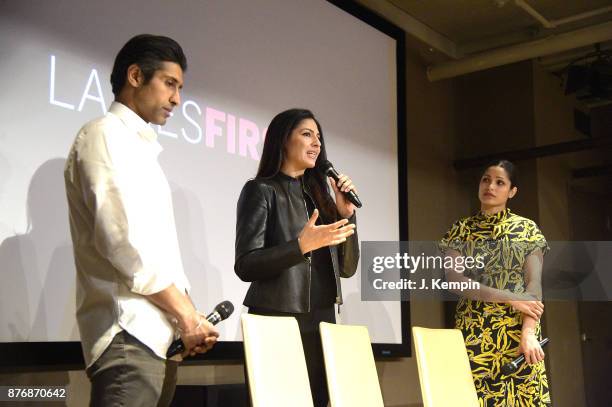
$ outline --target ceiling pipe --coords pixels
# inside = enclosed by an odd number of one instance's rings
[[[541,23],[543,27],[550,29],[555,28],[561,25],[593,17],[602,14],[612,12],[612,6],[609,6],[586,12],[560,19],[554,20],[548,20],[523,0],[514,0],[515,5],[522,9],[532,16],[536,20]]]
[[[591,46],[579,48],[566,52],[546,57],[538,58],[537,61],[542,68],[550,72],[555,72],[559,73],[565,70],[572,64],[583,65],[587,65],[601,58],[600,52],[611,51],[612,49],[612,41],[594,44],[598,47]]]
[[[596,54],[598,48],[591,46],[574,49],[566,52],[553,55],[545,57],[538,58],[538,62],[541,66],[546,67],[557,64],[568,63],[572,61],[577,60],[589,54]],[[601,43],[597,43],[599,46],[599,50],[602,51],[612,50],[612,41]]]
[[[557,35],[552,35],[546,38],[507,47],[491,51],[482,52],[473,56],[428,67],[427,76],[431,82],[454,77],[469,73],[543,56],[565,51],[612,39],[612,21],[605,23]]]
[[[593,17],[598,15],[612,12],[612,6],[609,6],[598,9],[582,13],[572,16],[556,20],[551,21],[551,24],[557,26],[584,19]]]
[[[517,6],[525,11],[542,24],[546,28],[553,28],[557,27],[538,12],[529,5],[522,0],[515,0],[514,2],[516,6]]]

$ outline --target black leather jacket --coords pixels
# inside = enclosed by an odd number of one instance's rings
[[[252,283],[245,297],[243,305],[291,313],[305,313],[310,311],[311,266],[310,259],[302,255],[297,238],[309,218],[304,198],[302,181],[279,172],[274,177],[249,180],[243,188],[238,202],[235,250],[235,272],[241,280]],[[329,247],[336,281],[336,304],[342,304],[340,277],[350,277],[355,274],[359,257],[358,237],[356,232],[341,245]],[[355,224],[355,214],[348,220]],[[306,191],[307,199],[314,201]]]

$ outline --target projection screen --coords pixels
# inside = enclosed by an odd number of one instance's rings
[[[267,125],[276,113],[292,107],[311,108],[322,124],[330,161],[354,180],[364,205],[358,212],[358,228],[361,241],[394,241],[407,239],[403,94],[403,36],[392,26],[350,2],[329,2],[321,0],[188,0],[176,2],[149,0],[90,2],[75,0],[51,1],[7,0],[0,2],[0,71],[5,84],[0,104],[1,129],[0,134],[0,348],[3,355],[13,354],[17,346],[57,346],[46,349],[78,349],[79,336],[75,318],[75,274],[62,173],[67,152],[79,128],[86,122],[105,113],[113,99],[109,79],[115,54],[130,37],[144,32],[170,36],[182,44],[189,62],[181,104],[164,127],[153,126],[164,149],[159,158],[171,186],[181,253],[197,307],[207,311],[223,300],[230,300],[238,308],[232,317],[220,325],[221,342],[209,357],[235,357],[241,341],[239,318],[248,284],[239,280],[233,271],[236,200],[244,183],[255,175]],[[354,278],[342,280],[345,300],[339,318],[343,323],[367,325],[379,355],[405,356],[409,353],[407,305],[399,302],[362,302],[360,296],[360,271]],[[64,355],[66,363],[78,360]]]

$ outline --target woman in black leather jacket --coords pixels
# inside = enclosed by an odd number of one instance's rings
[[[237,208],[235,272],[244,281],[252,282],[244,301],[250,313],[277,316],[294,316],[299,324],[315,406],[326,406],[328,400],[318,322],[335,322],[334,304],[342,304],[340,277],[350,277],[356,273],[359,252],[355,221],[355,209],[342,192],[356,189],[347,175],[341,175],[337,184],[330,179],[336,200],[330,196],[327,177],[318,169],[326,159],[325,145],[320,124],[308,109],[291,109],[277,115],[268,127],[261,160],[256,177],[248,181],[242,189]]]

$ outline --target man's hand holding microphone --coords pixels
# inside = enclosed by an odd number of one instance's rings
[[[219,336],[219,333],[212,323],[208,321],[206,317],[197,311],[191,299],[187,293],[177,289],[174,284],[157,293],[149,295],[147,298],[155,304],[173,317],[172,319],[181,338],[173,342],[172,345],[181,345],[174,347],[180,351],[172,353],[168,352],[167,357],[180,353],[184,356],[193,356],[199,353],[203,353],[211,349],[216,343]]]
[[[182,355],[184,357],[204,353],[212,348],[216,343],[219,336],[219,332],[211,323],[207,321],[206,316],[202,314],[194,309],[192,313],[178,321],[178,330],[185,349]]]

